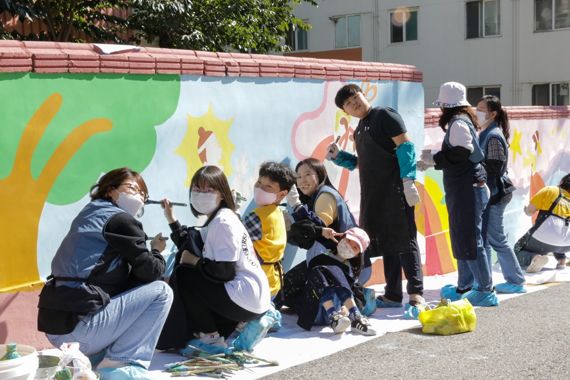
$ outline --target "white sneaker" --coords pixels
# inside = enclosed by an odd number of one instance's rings
[[[536,273],[541,271],[544,266],[548,263],[548,258],[546,255],[542,255],[536,254],[532,259],[530,265],[526,268],[526,273]]]
[[[356,317],[351,323],[351,332],[360,334],[368,336],[372,336],[376,335],[376,331],[372,328],[370,323],[367,318],[361,316]]]
[[[349,318],[343,315],[339,312],[334,312],[331,317],[330,322],[330,326],[333,330],[335,334],[341,334],[350,326],[351,322]]]

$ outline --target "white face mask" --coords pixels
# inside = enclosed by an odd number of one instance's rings
[[[117,206],[119,207],[134,217],[138,217],[142,216],[142,212],[144,204],[140,196],[123,192],[120,192],[116,201]]]
[[[277,198],[277,194],[268,192],[261,189],[262,188],[255,187],[254,190],[254,199],[257,205],[259,206],[263,206],[275,203],[275,202]]]
[[[351,246],[348,242],[346,238],[340,241],[337,246],[337,250],[338,256],[346,260],[355,257],[356,255],[353,250]]]
[[[209,215],[219,207],[220,203],[218,199],[218,194],[215,192],[211,192],[205,193],[192,191],[190,196],[191,200],[191,204],[200,214]]]
[[[487,113],[485,112],[480,111],[476,111],[476,113],[477,119],[480,125],[484,124],[487,120]]]

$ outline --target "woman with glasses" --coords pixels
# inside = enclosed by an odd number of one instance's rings
[[[175,269],[175,280],[170,279],[174,290],[174,305],[165,325],[157,346],[158,349],[181,349],[182,354],[192,353],[196,347],[209,352],[224,352],[227,346],[225,340],[236,328],[239,322],[249,322],[261,316],[270,309],[270,292],[268,280],[256,256],[252,242],[247,231],[236,213],[236,205],[226,177],[221,169],[215,166],[203,166],[193,176],[190,186],[190,198],[191,210],[194,216],[206,216],[207,220],[200,230],[200,245],[192,242],[191,227],[181,226],[174,214],[170,203],[167,199],[163,200],[164,213],[172,231],[171,237],[180,251]]]
[[[165,262],[160,253],[165,247],[165,242],[160,235],[151,240],[149,250],[146,243],[147,238],[142,225],[136,218],[148,196],[148,190],[142,177],[137,172],[125,167],[113,170],[102,176],[90,191],[91,200],[73,221],[70,230],[61,244],[52,262],[52,272],[40,295],[38,322],[39,330],[45,332],[51,343],[57,348],[65,342],[79,342],[81,351],[94,361],[102,359],[97,368],[102,379],[134,377],[151,379],[147,369],[150,363],[156,343],[172,302],[172,293],[167,284],[160,280],[164,272]]]

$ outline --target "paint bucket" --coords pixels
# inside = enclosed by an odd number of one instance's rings
[[[40,353],[38,357],[39,367],[36,372],[34,380],[52,379],[60,367],[59,368],[60,357],[51,355],[44,355]]]
[[[22,356],[18,358],[4,361],[0,361],[0,380],[31,380],[33,379],[38,368],[38,360],[37,353],[34,347],[17,344],[17,352]],[[0,358],[5,354],[7,348],[5,344],[0,344]]]

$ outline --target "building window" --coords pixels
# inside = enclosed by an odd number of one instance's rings
[[[467,88],[467,100],[471,105],[476,106],[477,101],[485,95],[492,95],[496,96],[500,98],[500,86],[480,86],[478,87],[471,87]]]
[[[335,48],[357,47],[360,46],[360,15],[352,15],[350,16],[345,16],[333,17],[332,19],[335,24]]]
[[[547,83],[545,84],[541,84],[533,85],[532,90],[532,105],[543,106],[557,106],[570,105],[569,83]]]
[[[467,32],[466,30],[467,39],[478,38],[490,36],[496,36],[500,34],[500,0],[480,0],[478,1],[468,1],[466,4],[466,18]]]
[[[418,38],[418,10],[416,9],[401,8],[390,12],[390,28],[391,43],[397,43],[407,41],[416,41]]]
[[[299,50],[308,50],[308,34],[306,30],[300,29],[294,25],[291,25],[289,29],[289,33],[287,37],[287,44],[292,48],[290,49],[296,51]],[[306,23],[308,23],[308,20],[302,20]]]
[[[570,0],[535,0],[535,31],[546,31],[566,28],[570,28]]]

